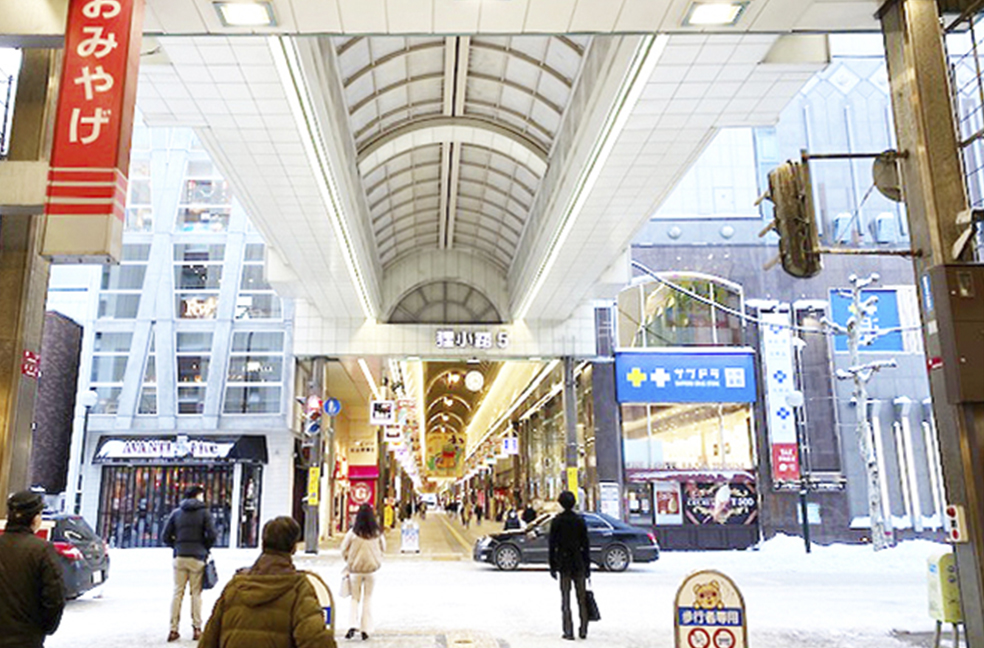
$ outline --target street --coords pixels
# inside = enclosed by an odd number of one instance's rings
[[[633,565],[625,573],[594,572],[592,581],[603,619],[589,628],[588,644],[632,648],[673,646],[673,597],[684,576],[697,569],[718,569],[731,577],[742,590],[746,604],[749,644],[757,648],[786,648],[790,646],[896,648],[924,642],[934,625],[927,613],[926,556],[945,547],[924,541],[906,542],[876,555],[869,546],[817,547],[807,556],[800,539],[781,537],[764,544],[759,550],[723,552],[665,552],[656,563]],[[515,572],[499,572],[492,566],[473,562],[465,546],[484,532],[498,531],[502,525],[488,522],[468,529],[434,512],[421,522],[421,555],[399,555],[399,529],[387,533],[387,559],[378,575],[373,608],[378,627],[369,642],[377,646],[494,646],[516,648],[561,645],[558,588],[544,567],[524,567]],[[162,549],[113,550],[111,574],[103,589],[68,604],[60,630],[45,643],[50,648],[96,645],[105,648],[166,645],[171,587],[170,550]],[[226,579],[256,558],[260,550],[228,549],[213,552],[223,584],[204,594],[203,614],[207,617]],[[319,573],[336,590],[342,563],[338,550],[329,545],[316,556],[296,555],[296,565]],[[336,601],[339,614],[336,627],[339,644],[347,644],[348,599]],[[180,647],[192,645],[187,596],[182,616]],[[894,633],[909,635],[911,644],[899,639]]]

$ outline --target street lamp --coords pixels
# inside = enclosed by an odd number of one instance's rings
[[[79,448],[79,467],[77,479],[74,508],[75,514],[81,514],[81,504],[85,458],[86,441],[90,410],[99,402],[99,395],[97,391],[93,390],[88,390],[80,395],[79,400],[85,409],[80,443]]]

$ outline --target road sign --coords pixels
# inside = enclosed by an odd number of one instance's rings
[[[682,582],[677,592],[674,608],[675,648],[748,648],[745,609],[742,595],[732,580],[722,573],[712,570],[693,572]]]
[[[323,409],[325,413],[329,416],[336,416],[341,412],[342,406],[339,400],[335,398],[329,398],[324,401],[323,405]]]

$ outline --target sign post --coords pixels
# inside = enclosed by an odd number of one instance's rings
[[[684,579],[677,592],[674,605],[675,648],[748,648],[745,607],[742,595],[733,581],[723,573],[713,570],[703,570],[691,574]]]

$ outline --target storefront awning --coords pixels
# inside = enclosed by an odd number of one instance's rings
[[[185,435],[159,436],[107,436],[101,436],[91,463],[190,463],[245,462],[268,463],[268,456],[265,437],[260,435],[194,437]]]

